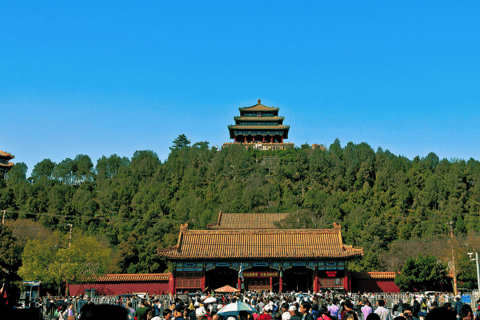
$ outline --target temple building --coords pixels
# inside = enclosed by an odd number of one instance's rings
[[[239,108],[240,116],[234,116],[235,124],[228,126],[230,137],[235,143],[250,144],[256,144],[258,149],[268,150],[277,149],[282,149],[290,147],[294,147],[293,143],[285,143],[283,139],[288,139],[289,126],[283,124],[284,118],[278,115],[279,108],[265,106],[261,104],[260,98],[257,104],[249,107]],[[223,146],[227,146],[231,144],[227,143]]]
[[[220,213],[217,222],[207,226],[207,230],[189,230],[187,224],[181,226],[177,246],[158,250],[158,255],[172,261],[173,268],[169,281],[169,291],[173,293],[180,291],[192,291],[218,288],[227,285],[246,290],[269,290],[283,292],[292,290],[299,291],[318,291],[326,288],[350,291],[352,288],[350,272],[344,267],[346,261],[363,255],[363,249],[345,245],[342,240],[340,224],[334,224],[333,229],[281,229],[277,227],[279,222],[285,218],[287,214],[281,213]]]
[[[11,154],[0,150],[0,172],[2,172],[6,173],[12,168],[14,164],[8,161],[14,158],[15,157]]]

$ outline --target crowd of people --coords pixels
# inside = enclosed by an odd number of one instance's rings
[[[410,295],[397,296],[396,301],[392,300],[392,296],[382,296],[370,294],[351,294],[319,293],[315,294],[303,293],[297,293],[245,292],[247,293],[217,294],[203,294],[183,295],[183,299],[169,295],[140,297],[131,295],[111,296],[61,298],[46,297],[38,302],[37,306],[43,308],[45,318],[62,320],[97,319],[91,316],[107,313],[111,315],[104,319],[117,319],[110,316],[114,313],[118,314],[122,320],[126,319],[131,320],[338,320],[412,320],[452,319],[471,320],[480,318],[480,299],[473,304],[462,303],[459,297],[446,297],[436,294],[431,296],[425,295]],[[241,311],[236,315],[225,316],[220,310],[225,306],[236,301],[248,305],[251,311]]]

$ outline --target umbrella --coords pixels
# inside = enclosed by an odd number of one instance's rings
[[[241,291],[237,289],[228,285],[227,285],[225,286],[224,286],[220,288],[213,290],[216,292],[237,292]]]
[[[240,311],[245,311],[248,313],[257,313],[257,310],[252,307],[249,305],[240,301],[236,301],[238,302],[228,304],[221,309],[216,313],[222,316],[232,316],[236,315],[238,316]]]
[[[214,302],[217,300],[215,297],[210,297],[208,298],[207,298],[202,302],[206,304]]]

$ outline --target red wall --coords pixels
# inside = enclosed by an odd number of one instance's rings
[[[394,280],[387,280],[365,279],[352,279],[352,291],[355,292],[361,291],[359,292],[400,292],[399,286],[395,285]]]
[[[98,295],[102,294],[109,295],[116,295],[135,292],[149,292],[149,294],[162,294],[163,292],[168,295],[169,291],[169,285],[168,281],[162,281],[160,282],[145,282],[141,283],[125,282],[118,283],[120,282],[89,284],[70,284],[69,289],[70,295],[83,295],[85,289],[96,289],[96,294]]]

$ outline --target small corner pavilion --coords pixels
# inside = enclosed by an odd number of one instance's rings
[[[292,290],[301,291],[340,288],[351,291],[351,273],[345,267],[346,261],[363,255],[363,249],[345,245],[342,240],[340,224],[334,224],[333,229],[279,229],[276,224],[286,217],[285,213],[220,213],[216,223],[208,225],[206,230],[189,230],[187,224],[181,226],[177,246],[158,250],[158,255],[172,261],[174,267],[169,280],[169,291],[173,293],[180,291],[212,290],[226,285],[245,290],[269,290],[283,292]]]
[[[2,172],[6,173],[12,168],[14,164],[8,161],[16,157],[11,154],[12,153],[3,152],[5,151],[0,150],[0,172]]]

